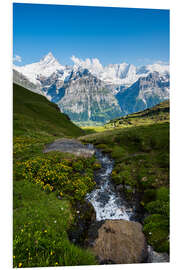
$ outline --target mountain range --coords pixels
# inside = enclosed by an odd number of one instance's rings
[[[18,84],[34,92],[44,95],[51,101],[57,104],[62,112],[66,113],[74,122],[83,124],[92,122],[96,123],[104,123],[111,119],[148,108],[153,106],[164,100],[169,99],[169,65],[158,62],[152,65],[149,65],[137,67],[131,64],[124,63],[118,64],[110,64],[104,67],[97,58],[82,60],[73,56],[71,58],[75,65],[71,66],[62,66],[51,53],[49,53],[38,62],[22,66],[13,65],[13,81]]]

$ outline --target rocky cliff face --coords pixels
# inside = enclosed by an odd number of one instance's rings
[[[13,82],[33,92],[43,95],[43,91],[41,90],[41,86],[39,85],[37,85],[28,80],[28,78],[21,73],[17,72],[19,71],[13,70]]]
[[[59,89],[60,93],[64,92],[64,95],[57,103],[63,112],[69,115],[70,118],[74,121],[87,121],[106,122],[106,121],[116,117],[121,113],[121,110],[116,99],[112,93],[101,80],[98,79],[94,76],[86,69],[81,69],[76,71],[72,71],[69,79],[63,86],[63,88]]]
[[[43,57],[39,62],[24,66],[14,66],[14,82],[19,84],[30,90],[46,96],[51,101],[57,103],[61,110],[69,116],[73,121],[80,122],[87,122],[91,121],[104,123],[111,119],[142,110],[151,107],[164,100],[169,98],[169,66],[161,63],[139,67],[125,63],[103,66],[98,59],[88,59],[84,60],[73,57],[71,58],[74,63],[74,66],[63,66],[57,61],[51,53]]]
[[[161,75],[157,72],[152,72],[154,73],[150,73],[147,77],[140,77],[133,85],[128,88],[123,92],[119,92],[116,96],[116,97],[121,108],[123,112],[123,115],[132,113],[140,111],[146,109],[155,105],[169,98],[169,74]]]
[[[42,89],[44,93],[45,93],[49,100],[56,103],[59,99],[63,97],[64,93],[64,91],[60,91],[62,88],[64,84],[64,80],[62,79],[63,73],[63,71],[57,71],[52,74],[52,75],[48,77],[40,75],[37,78],[38,80],[41,84]]]

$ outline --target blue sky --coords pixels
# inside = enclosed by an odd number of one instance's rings
[[[26,4],[15,3],[13,6],[13,54],[21,57],[14,63],[22,65],[38,61],[50,51],[51,51],[61,64],[72,64],[70,57],[74,55],[79,58],[98,58],[103,65],[125,62],[137,65],[150,64],[158,61],[169,62],[169,10],[163,10],[141,9],[119,8],[95,7],[69,6],[55,5]]]

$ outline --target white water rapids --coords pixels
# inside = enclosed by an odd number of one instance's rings
[[[107,219],[119,219],[130,220],[131,217],[133,213],[133,209],[121,198],[119,194],[117,194],[113,185],[110,180],[112,171],[113,169],[113,161],[106,155],[102,154],[102,152],[98,150],[96,150],[96,157],[99,161],[102,167],[99,171],[96,176],[96,182],[98,183],[98,187],[86,196],[87,200],[92,204],[95,210],[96,214],[96,220],[99,221]],[[94,147],[91,145],[89,145],[89,149],[90,148]]]

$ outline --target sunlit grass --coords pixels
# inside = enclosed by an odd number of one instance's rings
[[[13,225],[13,267],[36,267],[51,266],[86,265],[98,264],[92,254],[84,249],[76,246],[69,241],[67,233],[68,229],[72,226],[77,214],[72,206],[76,200],[82,202],[86,193],[92,189],[95,184],[93,177],[93,171],[97,166],[94,158],[88,159],[77,158],[70,154],[57,152],[44,154],[43,150],[46,144],[53,142],[55,139],[63,137],[76,137],[85,133],[82,130],[70,122],[66,116],[60,113],[56,105],[51,103],[43,97],[18,86],[14,86],[14,109],[13,172]]]

